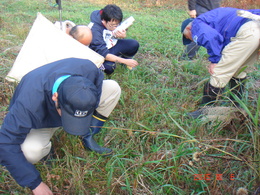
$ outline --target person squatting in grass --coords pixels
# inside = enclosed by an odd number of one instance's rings
[[[202,14],[214,9],[220,7],[221,0],[188,0],[188,3],[189,15],[191,18],[195,18]],[[192,42],[189,44],[187,44],[184,52],[182,55],[181,60],[187,60],[185,59],[191,60],[195,57],[200,47],[200,46],[195,43],[196,42]]]
[[[244,83],[248,72],[252,70],[254,64],[259,58],[258,49],[259,51],[260,27],[260,23],[243,17],[237,16],[237,8],[218,8],[205,13],[194,19],[191,18],[186,20],[182,23],[181,30],[183,37],[183,44],[186,45],[193,41],[197,44],[206,48],[209,56],[210,65],[207,67],[210,74],[210,81],[205,84],[203,94],[201,105],[211,105],[216,99],[218,94],[222,93],[226,85],[229,83],[232,91],[240,100],[244,89]],[[203,113],[203,108],[188,114],[195,119]],[[247,10],[260,16],[260,9],[255,9],[253,10]],[[232,96],[230,100],[235,100]]]
[[[83,144],[86,148],[104,155],[110,155],[113,150],[99,146],[92,137],[99,132],[110,114],[116,106],[121,94],[121,89],[117,82],[110,80],[104,80],[104,74],[95,64],[88,60],[73,58],[68,58],[45,65],[34,70],[25,75],[17,86],[9,106],[9,110],[3,122],[0,132],[0,164],[6,167],[18,184],[24,187],[29,187],[35,195],[40,194],[52,194],[51,190],[42,180],[40,174],[33,165],[47,155],[51,149],[51,144],[50,140],[56,130],[62,126],[65,131],[70,134],[80,136]]]
[[[115,61],[116,62],[124,64],[130,68],[130,69],[136,67],[138,64],[138,62],[132,58],[137,52],[139,48],[139,44],[136,40],[132,39],[126,39],[126,30],[120,30],[114,33],[113,32],[120,24],[122,22],[123,16],[122,10],[117,6],[112,4],[109,4],[102,9],[98,10],[92,12],[90,18],[91,21],[89,25],[92,31],[93,39],[89,47],[101,55],[105,58],[105,62],[103,64],[105,69],[104,72],[109,75],[113,73],[116,67]]]

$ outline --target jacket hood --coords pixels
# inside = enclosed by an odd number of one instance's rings
[[[101,19],[101,16],[100,11],[102,10],[95,10],[97,11],[93,11],[90,17],[90,21],[96,24],[103,26]]]

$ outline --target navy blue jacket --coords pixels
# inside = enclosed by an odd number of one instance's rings
[[[99,93],[98,100],[101,94],[104,75],[91,61],[82,59],[68,58],[45,65],[34,70],[25,75],[17,86],[10,104],[9,111],[4,120],[0,132],[0,163],[6,167],[18,184],[29,187],[31,189],[35,189],[42,181],[39,173],[33,165],[27,161],[22,151],[20,146],[24,141],[31,128],[32,129],[58,127],[62,126],[61,119],[55,107],[55,105],[52,99],[52,88],[56,79],[64,75],[80,75],[89,79],[96,85]]]
[[[197,44],[206,48],[209,55],[209,60],[213,63],[218,63],[221,57],[221,53],[224,47],[231,42],[231,38],[236,36],[237,32],[242,25],[248,21],[249,19],[238,16],[236,11],[240,9],[232,8],[218,8],[205,13],[194,19],[192,23],[192,29],[191,29],[193,41],[197,43]],[[255,14],[260,15],[260,9],[253,10],[247,10]]]
[[[90,19],[93,24],[93,25],[91,28],[92,34],[93,36],[91,44],[89,46],[90,48],[101,55],[105,58],[109,51],[104,40],[104,30],[106,30],[105,26],[102,24],[100,10],[96,10],[91,13]]]

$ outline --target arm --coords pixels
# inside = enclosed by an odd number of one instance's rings
[[[132,59],[128,59],[122,58],[112,54],[107,54],[105,58],[105,60],[108,60],[109,61],[121,63],[133,68],[134,66],[135,68],[138,64],[138,62],[137,61]]]
[[[7,115],[0,131],[0,163],[7,168],[10,173],[17,183],[23,187],[27,186],[31,189],[35,189],[42,181],[39,173],[36,169],[35,166],[28,162],[25,157],[22,151],[20,146],[23,142],[27,134],[29,133],[30,129],[22,126],[28,125],[26,116],[29,114],[25,110],[21,108],[20,115],[21,116],[17,117],[18,113],[14,115],[11,110]],[[18,111],[16,108],[14,112]]]

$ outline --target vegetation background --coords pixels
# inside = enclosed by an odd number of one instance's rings
[[[260,100],[259,93],[260,83],[258,71],[251,73],[246,87],[248,91],[240,103],[248,115],[242,118],[237,116],[229,116],[222,120],[205,121],[187,119],[184,114],[198,108],[203,84],[209,77],[206,67],[207,63],[207,54],[204,48],[200,49],[197,59],[190,61],[180,61],[179,58],[184,48],[181,41],[180,26],[182,21],[188,17],[187,10],[187,1],[175,0],[99,0],[67,0],[62,2],[62,19],[72,21],[78,24],[89,24],[89,14],[94,10],[103,8],[107,4],[114,3],[121,7],[124,13],[124,18],[132,15],[136,19],[135,24],[128,29],[128,37],[139,41],[141,47],[135,58],[139,63],[139,67],[131,71],[119,65],[112,77],[122,88],[122,95],[120,101],[103,130],[96,138],[99,143],[114,150],[114,155],[108,158],[104,158],[94,153],[84,150],[76,136],[71,136],[61,131],[57,132],[53,138],[57,158],[48,163],[40,161],[36,166],[42,174],[43,180],[49,185],[55,194],[141,194],[204,194],[221,195],[238,194],[237,190],[243,188],[250,194],[259,194],[260,188],[260,173],[259,162],[260,158],[259,121]],[[54,0],[1,0],[0,9],[0,87],[1,121],[5,115],[15,86],[4,79],[12,66],[39,11],[52,22],[59,20],[59,12]],[[4,167],[0,167],[0,194],[32,194],[29,189],[20,187],[13,179]],[[260,7],[259,0],[225,0],[222,6],[227,6],[247,9]],[[222,101],[229,102],[227,92]],[[259,71],[259,62],[256,66]],[[199,178],[194,176],[204,176]]]

